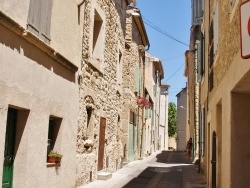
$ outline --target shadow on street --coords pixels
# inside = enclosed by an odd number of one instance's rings
[[[157,160],[156,162],[168,164],[191,164],[191,162],[186,156],[186,152],[180,151],[162,151],[161,153],[156,156]]]
[[[146,168],[143,172],[126,184],[123,188],[164,188],[182,188],[187,187],[190,183],[194,183],[196,188],[200,187],[204,187],[205,183],[202,178],[202,175],[197,173],[197,165],[194,165],[188,160],[185,152],[171,151],[164,151],[156,156],[156,163],[159,163],[154,166]],[[170,164],[170,166],[168,167],[160,167],[159,168],[160,164]],[[175,164],[173,167],[171,164]],[[198,185],[196,183],[200,184]]]

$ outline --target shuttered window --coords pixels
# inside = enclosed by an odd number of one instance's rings
[[[153,96],[156,97],[156,85],[153,85]]]
[[[135,92],[139,93],[140,85],[140,72],[138,64],[135,69]]]
[[[205,107],[201,108],[200,115],[200,141],[201,145],[200,150],[201,155],[204,156],[205,146],[205,108],[203,108]]]
[[[52,4],[52,0],[30,0],[29,12],[28,19],[28,26],[27,26],[29,31],[38,37],[43,41],[46,43],[49,43],[50,39],[50,32],[51,20]]]
[[[231,6],[234,6],[236,0],[230,0],[231,4]]]
[[[204,5],[204,0],[192,0],[192,25],[200,25],[203,19]]]
[[[201,37],[200,41],[197,42],[197,58],[198,74],[198,81],[200,82],[202,80],[204,72],[205,72],[204,59],[204,39],[202,34],[201,32]]]
[[[214,54],[216,54],[218,47],[218,32],[219,34],[218,25],[219,27],[218,18],[219,18],[218,15],[218,1],[215,1],[214,10],[213,25],[214,23],[213,27],[213,31],[214,31],[213,35],[214,39]]]

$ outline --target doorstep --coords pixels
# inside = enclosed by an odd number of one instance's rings
[[[107,180],[111,178],[112,177],[112,173],[106,172],[98,172],[97,175],[97,179],[100,180]]]

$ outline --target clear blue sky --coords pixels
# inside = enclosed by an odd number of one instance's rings
[[[148,52],[152,55],[161,59],[164,69],[164,76],[163,83],[170,85],[169,94],[169,101],[176,103],[176,94],[180,92],[182,88],[186,87],[186,78],[184,75],[184,69],[185,65],[184,56],[185,51],[188,50],[188,46],[181,44],[184,43],[188,45],[190,37],[191,17],[191,0],[156,0],[152,1],[146,0],[137,0],[137,8],[139,8],[143,17],[143,18],[150,44],[150,48]],[[172,40],[169,36],[174,38]],[[180,43],[175,40],[176,38]]]

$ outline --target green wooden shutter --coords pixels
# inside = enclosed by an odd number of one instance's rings
[[[139,94],[140,83],[139,85],[140,81],[140,72],[139,67],[137,64],[135,71],[135,92],[138,92]]]
[[[151,109],[147,108],[149,109],[145,109],[144,114],[144,118],[147,119],[148,119],[149,115],[149,110]]]
[[[153,88],[153,94],[155,98],[156,95],[156,85],[154,85]]]

